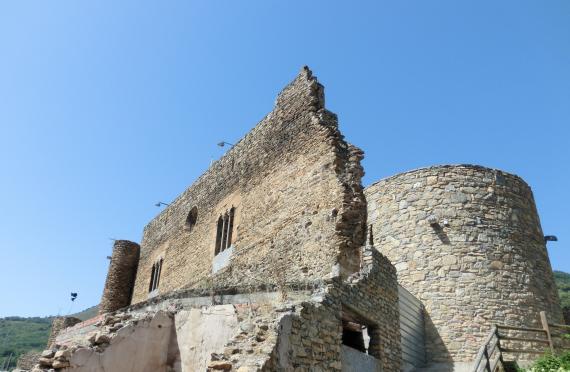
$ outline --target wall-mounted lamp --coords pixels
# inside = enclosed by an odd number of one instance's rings
[[[159,201],[159,203],[158,201],[155,205],[156,207],[160,207],[162,205],[167,206],[171,205],[170,204],[162,202]]]
[[[439,225],[437,216],[433,215],[429,215],[427,218],[428,223],[433,226]]]
[[[556,236],[552,235],[548,235],[544,236],[544,238],[545,243],[546,242],[553,241],[553,242],[558,241],[558,238]]]
[[[443,219],[440,225],[440,222],[437,216],[433,214],[427,217],[427,220],[431,227],[435,229],[441,229],[444,227],[449,227],[450,225],[448,219]]]
[[[217,146],[222,147],[224,147],[226,145],[232,146],[232,147],[235,145],[228,142],[224,141],[221,142],[220,141],[217,145]]]

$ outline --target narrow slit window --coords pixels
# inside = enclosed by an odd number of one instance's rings
[[[232,237],[234,220],[235,208],[233,207],[230,209],[229,216],[228,233],[227,244],[226,248],[229,248],[232,244]]]
[[[223,229],[223,220],[221,216],[220,216],[217,223],[216,243],[215,248],[215,255],[219,254],[221,250],[222,231]]]
[[[158,265],[157,276],[157,278],[155,288],[156,290],[158,287],[160,282],[161,272],[163,261],[163,259],[161,258]]]
[[[222,239],[221,250],[219,251],[224,251],[226,248],[228,234],[229,218],[227,213],[226,213],[223,218],[224,224],[223,223]]]
[[[149,289],[148,291],[149,293],[152,292],[153,288],[154,280],[155,271],[156,267],[154,263],[152,266],[150,280],[149,285]]]

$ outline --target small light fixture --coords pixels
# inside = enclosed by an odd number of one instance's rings
[[[218,143],[217,146],[222,147],[224,147],[226,145],[232,146],[233,148],[234,144],[228,143],[230,142],[222,141]]]
[[[556,236],[552,235],[548,235],[544,236],[544,241],[547,242],[551,241],[554,242],[558,241],[558,238]]]
[[[433,226],[438,225],[438,220],[437,216],[433,215],[429,215],[427,218],[428,223]]]
[[[162,205],[166,206],[170,206],[170,204],[162,202],[158,201],[160,202],[158,202],[154,205],[157,207],[160,207]]]

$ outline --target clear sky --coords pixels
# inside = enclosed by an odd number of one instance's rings
[[[42,1],[8,0],[0,2],[0,290],[0,316],[66,314],[70,311],[69,291],[80,293],[72,312],[96,304],[102,292],[113,238],[140,241],[143,226],[159,212],[154,203],[171,201],[226,150],[215,146],[220,140],[235,142],[272,109],[277,92],[292,79],[303,65],[309,65],[326,88],[327,107],[338,114],[341,128],[348,140],[365,150],[365,184],[406,170],[442,163],[475,163],[519,174],[532,186],[545,233],[558,235],[560,242],[548,244],[553,268],[570,272],[570,148],[570,0],[385,1],[215,1],[109,1]]]

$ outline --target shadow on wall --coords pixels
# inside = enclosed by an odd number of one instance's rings
[[[438,372],[450,372],[454,371],[453,359],[452,359],[451,355],[432,320],[428,312],[424,312],[424,320],[426,336],[425,344],[426,350],[426,363],[428,366],[435,363],[442,363],[445,365],[438,366]],[[433,359],[433,355],[438,355],[437,359]]]
[[[438,225],[432,226],[432,227],[435,233],[442,243],[442,244],[446,245],[450,245],[451,243],[449,238],[443,227],[439,226],[440,225]]]

